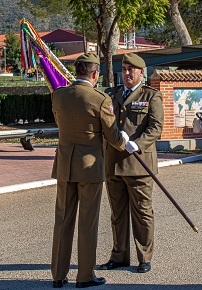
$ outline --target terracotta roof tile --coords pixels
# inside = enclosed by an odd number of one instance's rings
[[[202,70],[155,70],[151,76],[150,75],[150,79],[159,79],[163,81],[202,81]]]
[[[82,41],[83,41],[83,36],[75,33],[70,30],[58,29],[57,29],[42,37],[42,40],[48,42],[54,42],[52,43],[59,42]]]
[[[5,34],[0,34],[0,41],[4,41],[5,37]]]
[[[78,57],[85,52],[82,53],[82,52],[78,53],[69,55],[65,55],[65,56],[58,57],[59,60],[74,61],[75,61],[77,57]]]
[[[7,34],[0,34],[0,42],[3,42],[3,44],[6,36],[6,35]],[[50,33],[51,32],[38,32],[39,36],[42,37]],[[19,37],[20,37],[20,34],[16,34],[18,33],[14,34]]]
[[[63,56],[59,57],[60,60],[67,61],[73,61],[79,56],[85,52],[81,52],[79,53],[68,55]],[[118,50],[118,54],[121,54],[133,52],[135,53],[137,52],[141,52],[147,50],[153,50],[150,48],[146,48],[148,49],[120,49]],[[90,50],[89,52],[91,52]]]
[[[130,49],[118,49],[118,54],[130,53],[131,52],[135,53],[139,52],[150,51],[158,49],[160,49],[160,47],[157,48],[153,47],[154,48],[148,47],[147,48],[145,47],[143,48],[138,48],[134,49],[136,48]]]

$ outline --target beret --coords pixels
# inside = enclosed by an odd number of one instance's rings
[[[88,62],[93,63],[100,64],[100,60],[99,56],[92,53],[88,53],[80,55],[75,61],[75,66],[76,64],[76,63],[81,62],[79,63],[84,63]]]
[[[122,61],[122,63],[125,62],[123,63],[128,63],[138,68],[145,68],[146,66],[145,61],[140,57],[136,54],[134,53],[128,53],[124,54]]]

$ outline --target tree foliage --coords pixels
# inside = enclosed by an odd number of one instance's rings
[[[46,43],[46,44],[53,53],[55,56],[60,57],[65,55],[64,51],[56,48],[56,47],[54,43]]]
[[[57,16],[58,14],[71,13],[75,21],[75,25],[80,26],[84,36],[86,31],[90,31],[94,27],[96,28],[97,40],[100,49],[105,59],[106,73],[106,85],[108,86],[113,84],[113,79],[112,58],[113,54],[116,54],[116,49],[118,46],[118,41],[117,36],[119,32],[119,29],[126,29],[135,25],[136,29],[142,27],[146,28],[152,25],[156,27],[164,23],[164,21],[166,10],[169,4],[169,0],[127,0],[129,1],[121,0],[63,0],[59,1],[55,0],[40,0],[36,1],[30,0],[21,0],[19,4],[28,8],[33,13],[38,16],[41,16],[49,14],[53,14]]]
[[[14,31],[11,28],[8,33],[7,33],[5,37],[6,51],[6,59],[7,65],[10,65],[14,71],[20,68],[21,68],[21,52],[20,41],[19,37],[15,35]]]
[[[179,9],[181,13],[182,17],[189,32],[192,39],[192,42],[196,44],[201,42],[202,38],[201,36],[202,34],[202,20],[201,16],[202,8],[202,1],[200,0],[181,0],[179,3]]]
[[[191,45],[192,43],[192,41],[190,35],[184,22],[180,12],[179,7],[180,0],[169,0],[170,4],[170,6],[168,9],[168,13],[170,16],[170,18],[178,34],[181,46],[187,45]]]
[[[144,36],[149,40],[155,43],[159,43],[163,44],[167,46],[186,45],[193,43],[196,44],[201,43],[202,37],[201,38],[202,32],[202,20],[201,16],[202,6],[202,0],[169,0],[171,5],[178,5],[180,15],[184,23],[188,33],[191,39],[191,42],[181,41],[180,36],[181,36],[174,24],[173,25],[172,19],[169,13],[167,13],[164,25],[161,25],[157,30],[152,27],[145,32]]]

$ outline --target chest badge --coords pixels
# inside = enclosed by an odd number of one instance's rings
[[[138,102],[134,101],[131,103],[131,109],[134,109],[141,110],[146,107],[148,107],[148,104],[150,103],[142,101]]]

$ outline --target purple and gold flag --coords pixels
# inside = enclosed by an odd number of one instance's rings
[[[71,85],[75,78],[64,66],[52,52],[48,47],[40,38],[38,34],[33,27],[27,20],[24,19],[20,21],[21,27],[20,35],[21,37],[21,55],[22,65],[24,69],[28,72],[33,72],[37,67],[37,63],[34,56],[38,56],[41,65],[40,69],[42,70],[45,79],[51,92],[62,86],[67,86]]]

